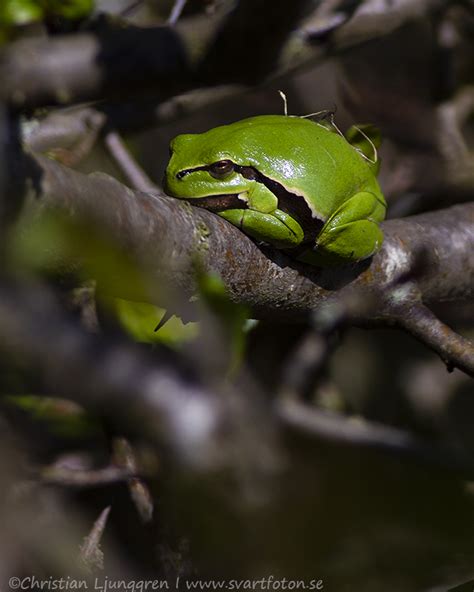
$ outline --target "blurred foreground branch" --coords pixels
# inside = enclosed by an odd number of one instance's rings
[[[410,432],[399,428],[367,420],[361,417],[349,417],[338,414],[320,410],[316,407],[308,405],[294,399],[282,398],[278,403],[276,412],[282,423],[290,430],[296,430],[309,436],[340,445],[344,444],[381,451],[409,458],[451,470],[461,470],[471,475],[473,468],[469,453],[452,446],[425,439]]]
[[[64,105],[81,101],[123,96],[128,88],[128,94],[139,94],[150,88],[167,88],[172,95],[177,89],[176,81],[181,77],[186,78],[187,72],[183,50],[179,39],[174,31],[166,27],[152,28],[127,27],[53,38],[36,38],[21,40],[8,46],[0,52],[0,70],[3,82],[0,91],[0,99],[17,108],[30,108],[55,104]]]
[[[74,35],[19,40],[0,51],[0,71],[3,83],[0,89],[0,99],[20,109],[52,105],[67,105],[81,101],[123,99],[124,94],[142,99],[144,90],[155,92],[158,100],[208,84],[259,82],[273,76],[287,75],[299,68],[310,65],[378,36],[383,36],[410,20],[427,16],[448,3],[444,0],[425,0],[416,3],[405,0],[396,0],[387,5],[374,0],[359,3],[355,12],[353,2],[338,10],[329,31],[323,21],[321,32],[320,5],[310,15],[311,3],[306,0],[299,0],[288,6],[269,5],[263,1],[241,1],[230,12],[226,6],[214,17],[182,19],[175,28],[102,25],[88,32]],[[154,119],[155,102],[149,106],[148,119]],[[265,36],[259,34],[263,28],[268,32]]]
[[[170,448],[178,459],[195,467],[214,466],[223,450],[220,435],[220,426],[223,410],[222,401],[214,397],[177,367],[162,359],[150,358],[132,344],[116,339],[112,341],[87,333],[61,310],[51,293],[37,286],[16,286],[3,282],[0,291],[0,350],[9,355],[15,354],[40,370],[44,380],[54,394],[65,396],[97,411],[106,408],[124,427]]]

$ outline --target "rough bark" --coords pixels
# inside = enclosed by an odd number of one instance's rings
[[[87,176],[64,167],[44,157],[35,157],[31,174],[35,180],[37,206],[41,212],[56,208],[63,209],[73,216],[85,216],[98,222],[141,260],[147,262],[151,273],[158,278],[166,277],[172,284],[190,294],[195,288],[194,266],[197,256],[204,269],[217,272],[223,280],[233,301],[249,305],[257,316],[296,319],[303,317],[320,305],[353,289],[370,298],[370,305],[362,316],[375,321],[389,315],[394,305],[405,302],[434,302],[470,299],[474,294],[474,203],[465,204],[427,214],[386,221],[383,225],[385,240],[381,251],[370,261],[343,268],[319,269],[299,264],[280,251],[256,244],[240,231],[214,214],[160,194],[133,191],[110,177],[100,174]],[[400,281],[407,283],[407,289],[393,291]],[[420,269],[415,272],[421,252],[423,261]]]

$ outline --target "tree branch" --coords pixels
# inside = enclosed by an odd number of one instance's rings
[[[39,475],[42,483],[47,484],[52,484],[61,486],[79,488],[98,487],[115,483],[127,482],[132,479],[137,477],[137,473],[126,468],[113,465],[104,468],[85,470],[77,470],[61,467],[57,467],[53,465],[42,468]]]
[[[222,460],[223,443],[220,424],[225,413],[222,400],[211,394],[174,364],[160,358],[146,356],[140,349],[125,341],[117,338],[112,342],[86,332],[63,313],[49,292],[37,286],[19,286],[2,282],[0,293],[0,350],[10,355],[18,355],[40,371],[52,393],[62,394],[84,406],[97,411],[107,408],[110,417],[115,416],[119,424],[173,451],[177,460],[200,469],[218,466]]]
[[[87,176],[64,167],[44,157],[34,157],[29,174],[34,183],[37,215],[59,207],[73,217],[85,216],[101,225],[141,261],[148,263],[151,274],[157,278],[165,276],[176,286],[190,295],[195,290],[194,265],[197,255],[205,269],[217,272],[222,278],[233,301],[249,305],[257,316],[293,319],[303,318],[319,305],[355,288],[372,299],[376,295],[371,312],[367,311],[366,318],[384,319],[394,301],[384,302],[378,292],[397,284],[400,278],[410,274],[417,255],[421,251],[429,253],[422,275],[416,280],[417,294],[412,297],[414,301],[434,302],[468,299],[474,295],[474,234],[473,229],[474,203],[465,204],[432,213],[383,222],[385,241],[382,249],[372,260],[345,267],[322,269],[297,263],[281,251],[258,245],[237,229],[216,215],[182,201],[158,194],[133,191],[107,175],[95,174]]]
[[[364,2],[349,20],[342,19],[340,25],[322,38],[310,19],[295,31],[299,19],[309,3],[305,0],[299,0],[289,5],[273,6],[270,12],[262,1],[256,10],[256,2],[247,1],[239,3],[234,12],[203,20],[197,25],[194,19],[182,19],[174,30],[166,27],[144,28],[135,27],[109,28],[80,34],[44,39],[26,39],[12,43],[0,53],[0,71],[2,79],[0,98],[19,108],[26,108],[112,98],[126,94],[141,97],[144,90],[153,90],[162,98],[193,89],[203,83],[214,84],[226,80],[237,83],[261,80],[277,73],[275,68],[279,63],[278,76],[284,75],[368,40],[388,33],[408,20],[421,17],[445,4],[445,0],[425,0],[415,3],[405,0],[394,0],[380,12],[377,1]],[[259,48],[262,59],[255,61],[255,43],[263,26],[273,34]],[[188,64],[196,64],[195,76],[189,76]],[[199,43],[196,42],[196,29],[199,29]],[[153,118],[154,103],[148,115]]]
[[[138,164],[128,150],[123,140],[117,132],[111,129],[107,131],[104,137],[105,144],[109,152],[129,183],[136,189],[143,191],[151,191],[157,188],[144,171]]]
[[[151,353],[116,334],[109,338],[88,333],[65,313],[50,290],[35,283],[13,283],[0,277],[0,343],[0,352],[16,357],[38,370],[51,395],[67,398],[96,413],[102,413],[106,409],[108,418],[113,421],[119,432],[155,444],[173,458],[175,465],[203,473],[227,469],[242,481],[242,495],[246,495],[244,480],[251,475],[253,486],[257,487],[274,469],[273,459],[279,455],[279,448],[271,419],[254,385],[246,384],[243,392],[221,383],[214,375],[206,381],[189,358],[181,364],[163,350]],[[132,486],[136,495],[138,486],[142,503],[146,493],[135,480]]]
[[[458,334],[442,322],[425,306],[419,304],[402,308],[396,320],[397,324],[433,350],[443,359],[449,370],[452,370],[455,366],[474,377],[474,349],[473,342]]]
[[[359,418],[349,418],[336,414],[323,411],[292,399],[284,398],[277,402],[276,412],[283,425],[290,429],[297,430],[301,433],[340,445],[349,445],[403,456],[447,469],[464,471],[468,475],[473,474],[474,466],[468,452],[464,455],[458,448],[454,448],[431,441],[425,440],[407,431]]]
[[[465,204],[423,215],[386,221],[383,225],[385,240],[382,248],[371,261],[343,267],[321,269],[297,263],[281,251],[258,245],[237,229],[216,215],[182,201],[152,193],[135,192],[108,176],[95,174],[87,176],[71,170],[43,157],[31,159],[30,173],[36,189],[36,215],[59,207],[74,218],[86,217],[110,232],[126,250],[146,265],[152,278],[172,285],[182,294],[192,295],[195,290],[195,267],[197,260],[204,269],[220,274],[232,300],[250,307],[255,318],[303,319],[321,304],[350,297],[355,290],[370,306],[351,321],[396,324],[410,308],[422,302],[429,303],[473,298],[474,292],[474,203]],[[471,372],[474,353],[473,344],[459,337],[454,345],[453,337],[438,329],[435,337],[420,330],[419,324],[407,322],[404,327],[432,347],[435,339],[447,340],[434,348],[454,365]],[[423,268],[416,278],[412,277],[420,252],[428,254],[423,259]],[[401,282],[407,282],[399,290],[395,289]],[[49,245],[47,249],[54,251],[56,245]],[[64,255],[57,253],[58,263]],[[464,348],[461,358],[456,355]]]
[[[179,88],[176,80],[185,80],[188,75],[183,47],[177,34],[167,27],[149,28],[130,27],[51,38],[33,38],[18,41],[9,45],[0,52],[0,69],[2,80],[0,91],[0,100],[22,109],[48,105],[61,105],[116,96],[123,97],[127,92],[135,95],[151,88],[155,89],[166,88],[167,96],[174,94]]]

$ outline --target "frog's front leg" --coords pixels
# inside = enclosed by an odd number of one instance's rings
[[[304,237],[304,233],[301,227],[291,216],[280,210],[276,209],[270,213],[266,213],[251,209],[232,209],[219,212],[219,215],[238,227],[252,238],[266,242],[278,248],[283,248],[294,247],[300,244]]]
[[[326,222],[317,238],[314,254],[319,264],[334,263],[346,261],[351,262],[359,261],[369,257],[377,251],[383,240],[383,234],[379,226],[385,215],[386,204],[382,196],[369,192],[364,191],[356,194],[339,206]],[[311,260],[311,253],[307,255]],[[304,254],[303,259],[308,259]]]

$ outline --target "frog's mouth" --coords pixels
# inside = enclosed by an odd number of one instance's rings
[[[248,205],[246,199],[246,193],[240,193],[238,194],[223,194],[197,198],[191,198],[186,201],[192,204],[204,208],[215,213],[230,209],[247,209]]]
[[[256,181],[266,186],[278,199],[278,208],[293,217],[302,227],[305,235],[304,242],[312,242],[319,233],[324,225],[324,220],[314,213],[303,198],[290,192],[280,183],[264,175],[254,168],[233,163],[234,170],[238,172],[248,179]],[[198,198],[189,198],[188,202],[216,213],[230,209],[248,209],[248,193],[244,192],[237,194],[215,195]],[[178,173],[180,178],[197,170],[209,170],[211,166],[205,165],[191,169],[187,169]]]
[[[304,244],[313,242],[321,230],[324,224],[322,220],[313,218],[312,214],[309,208],[302,199],[291,194],[275,182],[268,180],[268,184],[277,196],[279,208],[289,214],[299,222],[304,232]],[[246,191],[238,194],[216,195],[199,198],[191,198],[186,200],[193,205],[198,206],[217,214],[220,212],[231,209],[249,209],[247,201],[248,195]]]

